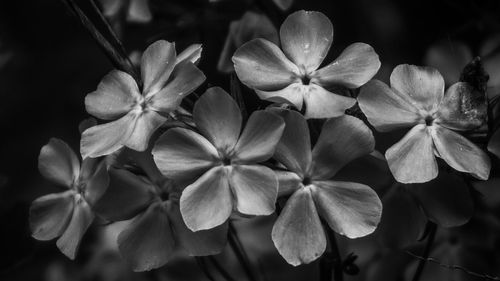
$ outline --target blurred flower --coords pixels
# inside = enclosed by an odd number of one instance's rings
[[[149,0],[130,0],[126,1],[120,0],[100,0],[103,9],[103,13],[106,17],[110,18],[114,18],[118,16],[123,12],[126,16],[126,20],[129,22],[140,23],[149,23],[152,19],[152,14],[149,5]]]
[[[437,70],[431,68],[406,65],[399,65],[393,71],[390,78],[391,88],[377,80],[370,81],[362,89],[358,99],[360,107],[374,127],[381,132],[388,132],[399,128],[412,127],[403,139],[388,149],[385,154],[389,164],[390,169],[397,181],[404,183],[415,183],[426,182],[435,178],[438,173],[438,166],[435,156],[442,158],[448,165],[461,172],[471,173],[475,177],[485,180],[489,177],[490,160],[486,153],[464,137],[454,131],[465,131],[477,128],[484,124],[486,113],[486,105],[474,100],[472,87],[466,83],[460,82],[452,85],[444,95],[444,80]]]
[[[164,178],[163,185],[154,184],[150,179],[136,175],[124,169],[110,168],[110,184],[108,189],[96,206],[96,212],[101,216],[110,221],[120,221],[132,219],[118,236],[118,247],[121,254],[127,261],[134,271],[143,271],[158,268],[166,264],[178,251],[183,251],[190,255],[198,256],[203,255],[211,255],[219,253],[226,243],[227,225],[208,231],[192,232],[185,225],[180,214],[178,199],[179,195],[172,186],[172,182]]]
[[[317,12],[298,11],[290,15],[283,23],[280,30],[281,50],[276,44],[264,39],[255,39],[245,44],[237,50],[233,57],[235,70],[240,80],[246,85],[254,89],[261,99],[277,102],[286,102],[292,104],[300,110],[305,102],[305,118],[325,118],[343,115],[345,110],[353,106],[357,101],[352,98],[332,93],[328,89],[337,86],[343,86],[349,88],[357,88],[364,84],[376,74],[380,66],[380,62],[372,47],[363,43],[355,43],[346,48],[340,56],[332,63],[322,68],[318,69],[327,54],[333,40],[333,27],[330,21],[324,14]]]
[[[89,158],[84,159],[81,165],[76,155],[66,143],[58,139],[52,139],[41,149],[38,166],[41,174],[46,178],[69,189],[65,191],[40,197],[33,202],[30,209],[30,226],[33,237],[39,240],[50,240],[60,236],[57,242],[58,249],[71,259],[74,259],[82,237],[95,218],[91,208],[102,195],[108,184],[108,178],[106,166],[103,161]]]
[[[218,61],[217,69],[222,72],[229,73],[235,70],[231,59],[234,53],[240,46],[249,41],[256,38],[264,38],[276,44],[279,42],[278,33],[273,24],[266,15],[256,13],[248,10],[239,20],[231,22],[228,34],[225,41],[224,47]]]
[[[288,10],[292,5],[294,1],[295,0],[273,0],[273,1],[278,8],[284,11]]]
[[[209,89],[195,104],[193,112],[194,121],[201,134],[193,131],[181,128],[170,129],[159,138],[152,152],[157,166],[165,176],[178,182],[187,181],[191,183],[184,190],[180,199],[180,207],[183,218],[187,226],[194,231],[212,228],[226,222],[234,209],[243,214],[250,215],[268,215],[274,212],[278,186],[276,175],[271,169],[257,163],[268,160],[273,154],[284,128],[284,121],[278,116],[268,111],[256,111],[249,118],[244,130],[241,133],[242,123],[242,115],[235,101],[221,88],[214,87]]]
[[[88,94],[85,100],[87,112],[96,117],[105,120],[115,120],[108,123],[92,127],[82,132],[81,151],[83,157],[96,157],[112,153],[125,146],[138,151],[143,151],[147,148],[150,137],[167,119],[167,115],[178,108],[183,98],[196,89],[205,80],[205,76],[192,62],[199,58],[199,48],[194,47],[176,57],[175,47],[173,43],[161,40],[154,43],[148,47],[142,56],[141,66],[142,82],[142,94],[135,80],[128,74],[122,71],[114,70],[104,77],[95,92]]]
[[[439,42],[431,46],[427,51],[424,60],[425,64],[436,68],[442,75],[447,86],[451,85],[459,81],[460,75],[463,69],[473,58],[472,52],[468,46],[462,42],[451,42],[447,40],[445,41]]]
[[[306,121],[302,115],[294,111],[281,111],[286,124],[282,139],[279,143],[274,157],[287,168],[288,172],[279,172],[280,186],[280,196],[291,195],[272,229],[272,238],[277,249],[287,262],[295,266],[304,263],[309,263],[317,259],[325,250],[327,242],[320,217],[336,232],[351,238],[363,237],[373,232],[380,220],[382,209],[380,200],[375,192],[369,186],[358,183],[331,180],[339,170],[356,158],[366,155],[373,151],[375,143],[371,130],[360,120],[350,116],[343,116],[327,120],[324,125],[318,140],[311,153],[310,135]]]
[[[500,129],[497,129],[490,139],[489,143],[488,144],[488,149],[491,153],[495,154],[499,159],[500,157]]]

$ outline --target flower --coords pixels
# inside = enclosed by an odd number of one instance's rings
[[[232,56],[236,50],[238,48],[245,43],[255,38],[264,38],[274,43],[278,43],[278,33],[273,24],[267,16],[263,14],[259,14],[248,10],[239,20],[231,22],[224,46],[218,62],[217,69],[222,72],[229,73],[234,71],[234,67],[231,60]]]
[[[329,119],[324,125],[318,140],[312,151],[307,123],[304,117],[295,111],[281,111],[286,124],[285,130],[276,150],[274,158],[284,165],[288,171],[279,173],[280,183],[280,196],[291,195],[274,225],[272,232],[272,239],[277,249],[287,262],[295,266],[304,263],[309,263],[317,259],[325,250],[327,244],[324,230],[321,222],[321,218],[336,232],[351,238],[355,238],[365,236],[373,232],[380,220],[382,208],[380,200],[376,193],[367,185],[352,182],[336,181],[332,179],[340,169],[353,160],[374,151],[374,138],[369,128],[359,119],[349,116],[345,116]]]
[[[92,127],[82,132],[81,151],[83,157],[96,157],[110,154],[125,146],[138,151],[143,151],[147,148],[149,140],[154,131],[162,125],[168,118],[163,115],[167,115],[179,107],[181,100],[204,82],[205,76],[192,62],[199,58],[199,48],[189,48],[189,52],[183,52],[177,58],[174,44],[162,40],[154,43],[148,47],[142,56],[141,69],[143,88],[141,93],[137,84],[130,75],[122,71],[114,70],[104,77],[96,91],[87,95],[85,101],[86,109],[91,115],[104,120],[115,120],[108,123]]]
[[[305,102],[305,118],[323,118],[343,115],[345,110],[353,106],[357,102],[353,98],[335,94],[327,90],[335,86],[343,86],[349,88],[358,88],[372,78],[380,68],[380,62],[372,47],[363,43],[355,43],[347,47],[341,55],[332,63],[322,68],[318,69],[327,54],[333,40],[333,27],[330,21],[323,13],[299,11],[292,14],[285,20],[280,29],[281,49],[275,44],[265,39],[255,39],[245,44],[236,51],[233,57],[235,70],[240,80],[249,87],[254,89],[261,99],[277,102],[285,102],[293,105],[300,110]]]
[[[386,151],[386,156],[390,169],[397,181],[404,183],[418,183],[430,181],[438,175],[438,166],[435,156],[442,158],[448,165],[461,172],[469,173],[480,179],[486,180],[489,176],[490,166],[490,161],[485,152],[455,131],[467,131],[481,126],[485,119],[485,104],[476,104],[472,96],[472,88],[466,83],[460,82],[453,84],[444,95],[444,80],[438,71],[432,68],[407,65],[399,65],[393,71],[390,78],[391,88],[379,81],[373,80],[363,87],[358,98],[359,106],[366,115],[370,123],[379,131],[385,132],[400,128],[410,127],[412,128],[401,140]]]
[[[126,14],[126,20],[129,22],[142,23],[146,23],[152,21],[152,14],[149,5],[149,0],[132,0],[128,1],[116,0],[100,0],[103,7],[103,13],[106,17],[110,18],[114,18],[118,16],[123,10]]]
[[[227,233],[227,225],[223,225],[215,229],[208,231],[192,232],[185,225],[180,214],[178,199],[179,195],[170,181],[163,178],[163,184],[155,184],[148,178],[136,175],[126,169],[116,168],[109,168],[110,182],[109,188],[97,204],[95,209],[98,214],[108,220],[113,222],[132,219],[118,236],[118,248],[121,254],[130,265],[134,271],[143,271],[158,268],[164,265],[173,258],[176,253],[183,252],[193,256],[210,255],[219,253],[225,245]],[[148,158],[152,158],[150,153]]]
[[[89,158],[84,159],[81,166],[76,155],[66,143],[61,140],[52,138],[48,144],[42,147],[39,157],[39,170],[44,177],[69,189],[62,192],[43,196],[35,200],[30,207],[30,226],[33,238],[45,241],[61,236],[57,241],[57,245],[61,252],[71,259],[74,259],[81,240],[84,234],[93,221],[94,217],[91,207],[102,195],[108,184],[108,177],[105,162]]]
[[[268,111],[256,111],[249,118],[244,129],[240,134],[242,126],[242,116],[236,103],[222,88],[212,87],[195,104],[193,112],[194,121],[200,133],[182,128],[173,128],[164,133],[155,144],[152,153],[159,169],[166,177],[178,182],[188,181],[192,182],[183,190],[180,200],[180,207],[183,218],[188,228],[194,231],[210,229],[223,223],[228,219],[234,209],[243,214],[250,215],[268,215],[274,212],[276,198],[278,190],[278,183],[275,173],[269,168],[258,163],[268,160],[273,154],[284,128],[284,121],[278,116]]]

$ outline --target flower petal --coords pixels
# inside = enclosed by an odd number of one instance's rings
[[[109,182],[109,178],[108,174],[106,161],[102,160],[100,161],[94,158],[87,158],[83,160],[82,166],[82,170],[80,180],[85,184],[84,189],[84,197],[87,202],[92,206],[99,200],[106,190],[108,186]],[[94,166],[96,167],[90,171],[86,171],[90,161],[97,162]],[[86,173],[90,172],[90,174]],[[85,175],[85,177],[82,176]]]
[[[67,227],[70,221],[73,212],[74,204],[74,190],[70,190],[65,192],[46,195],[37,199],[31,204],[29,212],[29,222],[32,235],[35,239],[44,241],[53,239],[61,235]]]
[[[348,115],[330,119],[324,124],[320,135],[312,153],[313,164],[312,175],[313,179],[328,179],[334,176],[340,169],[353,160],[362,156],[370,153],[374,150],[375,142],[372,132],[362,121],[354,117]]]
[[[240,213],[248,215],[268,215],[274,212],[275,208],[275,204],[278,192],[278,181],[276,176],[270,168],[259,165],[233,165],[229,177],[229,182],[236,201],[236,208]]]
[[[289,9],[292,5],[294,1],[295,0],[273,0],[273,1],[277,7],[283,11],[285,11]]]
[[[267,91],[255,90],[260,99],[278,103],[286,103],[295,106],[298,110],[302,110],[303,102],[304,96],[303,98],[304,86],[300,83],[293,83],[282,89],[275,91]]]
[[[425,124],[420,124],[413,127],[399,142],[395,144],[386,151],[385,155],[388,161],[389,167],[393,175],[398,182],[405,183],[420,183],[429,181],[435,178],[438,174],[438,168],[434,153],[434,146],[431,137]]]
[[[437,122],[444,127],[455,130],[470,130],[481,127],[482,125],[486,123],[487,113],[487,107],[484,99],[479,99],[474,96],[475,92],[472,86],[467,83],[459,82],[454,84],[447,90],[443,100],[439,108]]]
[[[218,159],[218,153],[215,147],[207,140],[202,136],[195,132],[182,128],[173,128],[164,133],[157,141],[152,151],[155,162],[162,174],[169,178],[176,180],[184,180],[198,177],[214,165]]]
[[[370,45],[363,43],[354,43],[346,48],[335,61],[315,72],[312,76],[311,82],[316,83],[326,88],[338,85],[344,86],[348,88],[357,88],[368,82],[378,71],[381,65],[379,57]]]
[[[89,206],[82,196],[78,194],[74,196],[74,209],[71,220],[67,228],[62,235],[57,241],[57,246],[61,252],[71,259],[74,259],[78,250],[81,240],[83,236],[92,222],[94,218],[94,214]]]
[[[310,166],[312,157],[311,150],[310,132],[309,131],[308,125],[304,117],[299,113],[295,111],[285,110],[277,111],[284,120],[286,125],[281,139],[276,149],[276,152],[274,158],[284,165],[287,169],[296,173],[301,176],[304,176]]]
[[[303,69],[307,72],[311,72],[317,69],[327,54],[333,39],[333,26],[329,19],[322,13],[301,10],[291,14],[284,21],[280,29],[280,35],[282,48],[287,57],[295,63],[298,67]]]
[[[415,196],[430,221],[434,222],[443,227],[453,227],[462,225],[468,222],[474,213],[474,207],[473,200],[468,187],[465,183],[463,179],[458,176],[446,173],[447,172],[441,172],[436,179],[420,185],[415,185],[408,188]]]
[[[201,44],[192,44],[185,49],[179,54],[177,55],[176,62],[176,66],[179,66],[184,63],[190,62],[195,65],[197,65],[201,57],[201,54],[203,49]]]
[[[249,118],[245,127],[234,149],[234,153],[231,158],[233,163],[256,163],[265,161],[272,157],[285,127],[285,123],[281,117],[271,112],[262,110],[253,112]]]
[[[439,156],[453,168],[461,172],[469,173],[478,178],[483,180],[487,180],[489,176],[491,165],[488,155],[474,144],[459,134],[438,125],[434,125],[431,131],[432,138],[433,140]]]
[[[390,88],[384,83],[378,80],[372,80],[362,87],[358,99],[359,106],[370,122],[378,131],[385,132],[400,128],[416,125],[422,118],[420,115],[417,107],[413,105],[411,100],[406,96]]]
[[[275,91],[283,88],[297,81],[298,69],[283,53],[274,43],[264,39],[255,39],[246,43],[236,50],[232,59],[236,73],[241,82],[251,88],[266,91]]]
[[[109,174],[110,180],[109,187],[94,207],[95,211],[101,216],[110,221],[118,221],[130,219],[132,218],[145,209],[152,203],[155,198],[153,191],[154,191],[154,186],[138,176],[124,169],[109,168]]]
[[[79,176],[80,168],[79,160],[73,151],[64,141],[55,138],[51,138],[48,143],[42,147],[38,159],[38,168],[41,174],[46,178],[60,185],[70,188]]]
[[[195,182],[184,189],[180,199],[180,209],[185,223],[190,230],[195,231],[210,229],[220,225],[228,219],[232,211],[233,207],[231,190],[230,190],[226,168],[222,167],[215,167],[208,171]]]
[[[146,23],[152,20],[152,15],[151,11],[149,7],[148,0],[130,0],[129,5],[130,5],[127,13],[127,21],[131,22],[142,23]]]
[[[198,128],[207,139],[217,148],[221,151],[227,153],[231,151],[236,144],[240,134],[242,121],[241,111],[235,101],[221,88],[217,87],[212,87],[206,91],[196,103],[193,110],[193,118]]]
[[[129,138],[133,131],[137,117],[136,112],[131,112],[117,120],[104,124],[95,126],[85,130],[82,134],[80,145],[80,149],[83,159],[90,157],[94,158],[110,154],[118,150],[124,146],[124,142]]]
[[[175,235],[176,241],[180,247],[181,247],[191,256],[201,256],[214,255],[220,253],[225,246],[227,241],[228,223],[225,223],[219,226],[209,230],[203,230],[195,232],[188,229],[182,218],[178,203],[168,202],[163,205],[168,205],[167,209],[171,224]]]
[[[492,135],[488,144],[488,150],[499,158],[500,158],[500,129],[497,129]]]
[[[288,196],[295,192],[301,185],[302,180],[296,173],[287,171],[275,170],[277,171],[274,171],[277,177],[279,185],[278,193],[278,197],[287,196]]]
[[[204,82],[206,78],[204,74],[193,64],[189,62],[185,62],[180,65],[178,65],[172,75],[173,77],[163,89],[162,89],[152,97],[150,106],[155,110],[165,113],[168,113],[178,108],[183,98],[190,94]]]
[[[344,96],[332,93],[326,90],[320,86],[315,84],[311,84],[304,87],[304,101],[306,105],[306,110],[304,115],[307,119],[314,118],[327,118],[340,116],[344,114],[346,109],[350,108],[355,105],[356,101],[354,98]]]
[[[140,99],[140,92],[136,82],[133,77],[123,71],[113,70],[102,79],[97,88],[97,90],[89,94],[85,98],[85,106],[88,113],[98,118],[105,120],[114,120],[124,115],[131,110]]]
[[[288,263],[295,266],[312,262],[322,255],[326,248],[326,239],[324,231],[309,188],[301,188],[291,196],[274,225],[272,231],[272,239],[278,251]]]
[[[421,109],[430,112],[436,110],[442,100],[444,93],[444,80],[440,73],[436,69],[429,67],[423,67],[405,64],[403,65],[399,65],[395,67],[391,75],[390,80],[391,87],[405,95],[409,96],[416,106]]]
[[[368,186],[362,184],[350,182],[326,181],[314,181],[312,191],[313,197],[320,216],[325,219],[329,226],[336,232],[351,238],[356,238],[365,236],[372,233],[376,228],[380,221],[382,210],[382,204],[377,194]]]
[[[124,142],[125,146],[137,151],[145,151],[148,147],[150,139],[152,135],[167,119],[161,115],[154,111],[147,110],[139,114],[135,121],[135,124],[131,134]]]
[[[157,203],[151,205],[146,211],[138,215],[125,230],[120,233],[118,237],[118,242],[120,253],[130,265],[134,271],[145,271],[161,267],[169,261],[174,251],[175,243],[171,227],[167,213],[161,203]]]
[[[150,45],[143,53],[141,61],[141,72],[143,84],[143,94],[147,97],[153,95],[163,87],[169,78],[175,66],[176,59],[175,44],[164,40],[159,40]]]

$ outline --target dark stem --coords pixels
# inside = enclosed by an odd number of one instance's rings
[[[323,227],[326,233],[330,246],[330,250],[323,255],[320,261],[320,281],[331,281],[333,276],[333,281],[343,281],[343,277],[342,261],[336,239],[335,234],[332,230],[327,224],[323,222]]]
[[[198,265],[203,272],[206,277],[211,281],[216,281],[216,280],[208,268],[208,267],[205,260],[204,261],[204,257],[200,257],[196,256],[195,259]]]
[[[255,275],[251,268],[250,261],[248,256],[241,242],[238,237],[236,230],[233,224],[229,221],[229,231],[228,240],[229,244],[236,256],[239,262],[243,268],[247,276],[250,281],[258,281],[258,279]]]
[[[420,260],[418,266],[412,279],[412,281],[418,281],[420,278],[423,272],[433,244],[437,230],[437,225],[434,223],[429,221],[426,226],[427,230],[427,239],[425,247],[421,256],[423,259]]]
[[[220,265],[220,264],[214,256],[208,256],[207,258],[214,266],[221,276],[225,278],[225,280],[230,281],[237,281],[228,273],[230,272],[226,271],[224,267]]]

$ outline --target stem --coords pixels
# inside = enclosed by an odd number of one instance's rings
[[[196,256],[195,259],[198,265],[203,272],[206,277],[211,281],[216,281],[216,280],[208,268],[206,262],[203,257]]]
[[[229,223],[229,232],[228,241],[232,249],[244,270],[247,275],[248,279],[252,281],[258,281],[252,270],[250,265],[250,261],[246,252],[241,242],[238,237],[236,230],[234,226],[230,221]]]
[[[429,256],[432,245],[434,241],[437,229],[437,225],[434,223],[429,221],[427,224],[427,228],[428,232],[426,244],[422,254],[422,258],[419,262],[418,266],[412,279],[412,281],[418,281],[420,278],[422,274],[425,267],[425,265]]]
[[[212,262],[217,271],[228,281],[237,281],[223,268],[225,267],[221,266],[214,256],[207,256],[208,260]]]
[[[327,224],[323,222],[323,227],[327,235],[330,247],[330,251],[324,254],[320,262],[320,281],[331,281],[333,276],[333,280],[338,281],[343,281],[343,274],[342,261],[336,239],[335,234]]]

